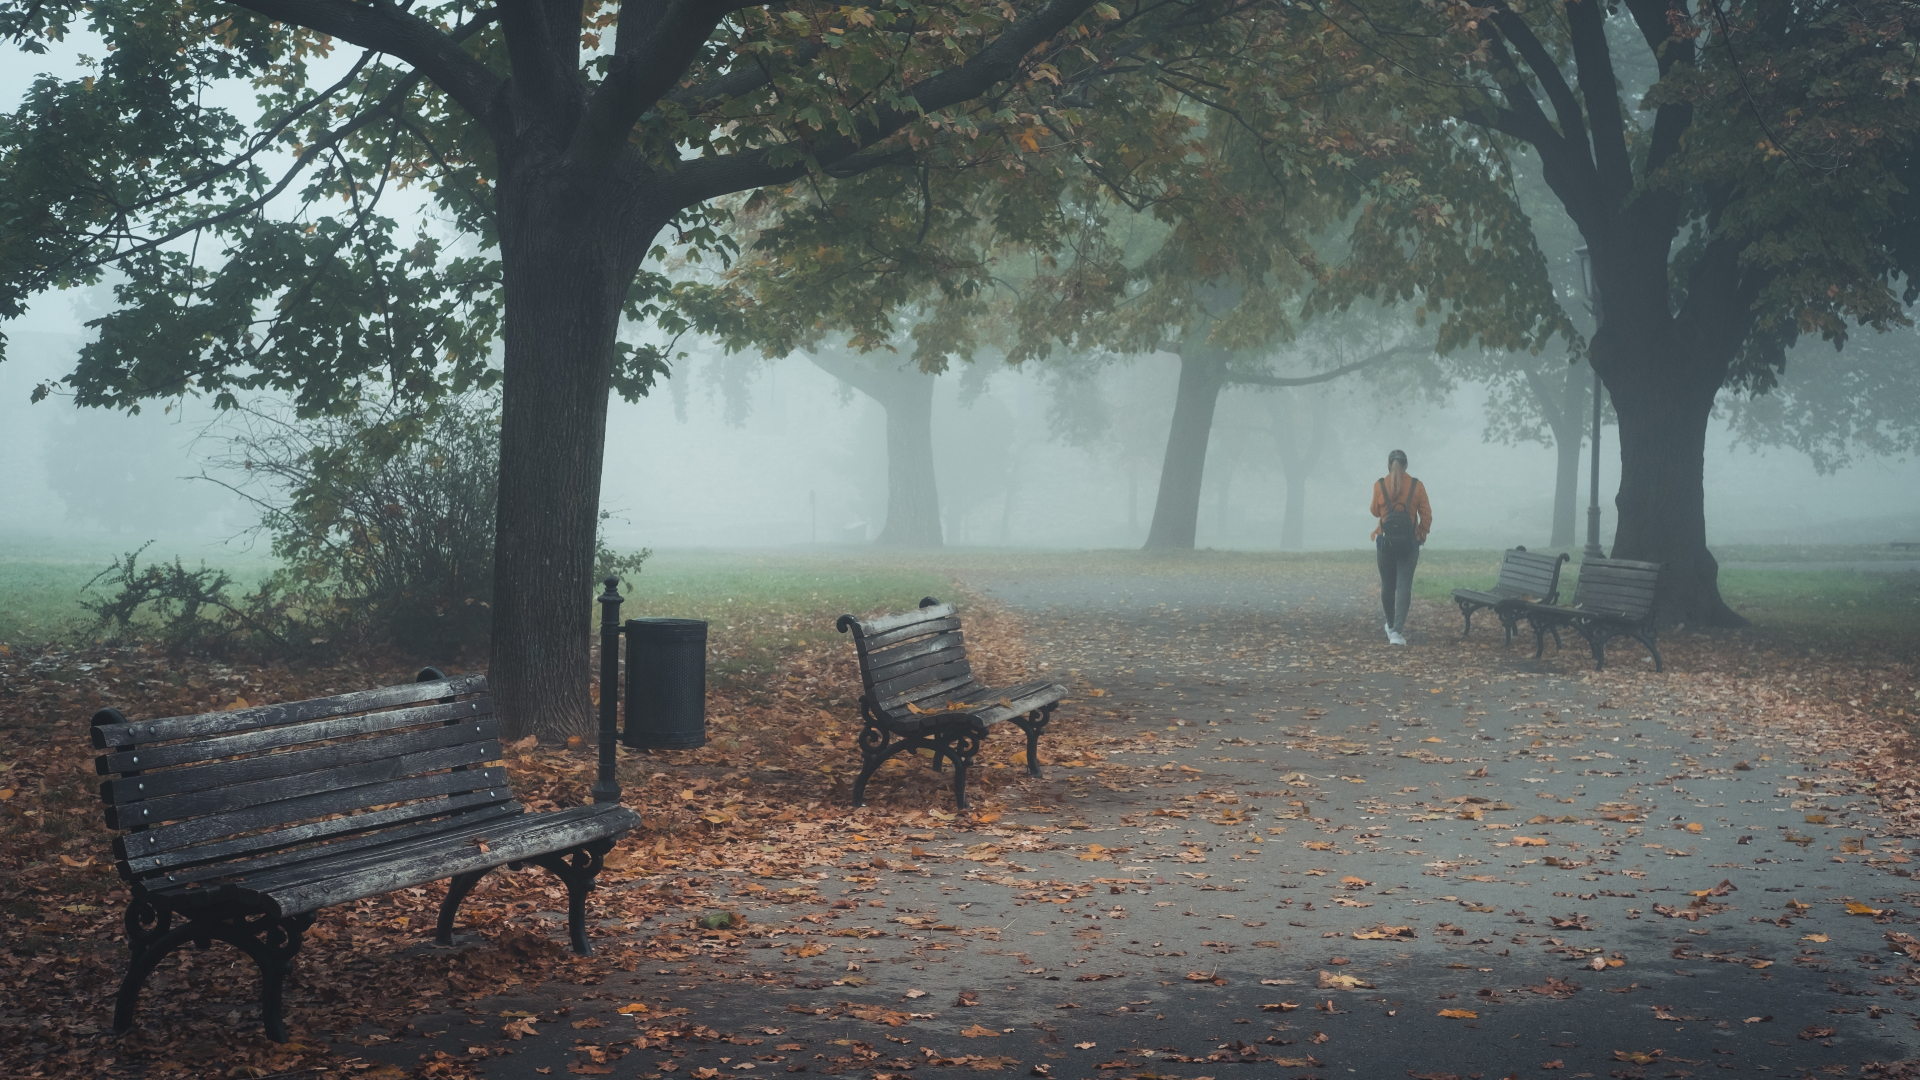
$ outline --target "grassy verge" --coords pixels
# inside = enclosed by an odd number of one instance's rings
[[[832,623],[842,613],[863,614],[881,609],[907,610],[924,595],[946,597],[952,593],[953,579],[922,566],[879,559],[775,554],[672,552],[655,555],[632,583],[622,617],[664,617],[708,620],[711,651],[709,677],[724,686],[734,680],[759,678],[775,670],[783,658],[814,644],[839,637]]]
[[[1734,567],[1721,569],[1719,581],[1724,600],[1763,631],[1846,639],[1920,637],[1920,573],[1822,569],[1755,569]],[[1453,588],[1486,588],[1498,578],[1500,551],[1423,553],[1415,585],[1416,596],[1446,602]],[[1854,559],[1856,548],[1799,548],[1805,558],[1779,558],[1780,548],[1741,548],[1731,554],[1715,551],[1722,562],[1747,561],[1821,563]],[[1561,597],[1570,598],[1578,582],[1579,564],[1576,558],[1562,572]]]
[[[0,534],[0,641],[14,646],[33,647],[74,641],[92,624],[93,618],[80,604],[88,595],[83,588],[115,560],[140,547],[147,537],[51,538]],[[190,569],[204,562],[225,569],[235,580],[239,591],[252,587],[273,568],[268,555],[191,543],[184,544],[163,538],[149,546],[140,558],[140,565],[173,560],[177,554]]]

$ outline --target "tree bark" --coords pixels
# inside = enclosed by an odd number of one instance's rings
[[[618,185],[602,185],[598,198],[582,198],[552,158],[533,152],[504,162],[499,207],[505,304],[501,462],[495,565],[489,679],[505,739],[534,735],[546,743],[591,736],[596,725],[590,698],[589,636],[592,622],[593,562],[612,367],[621,300],[660,223],[636,219],[635,207],[646,201]]]
[[[845,382],[880,405],[886,414],[888,497],[886,522],[874,542],[881,546],[908,547],[941,547],[943,538],[932,438],[932,401],[937,377],[910,367],[883,367],[864,357],[841,354],[810,354],[810,359],[823,370]]]
[[[1658,606],[1663,619],[1697,625],[1738,626],[1747,622],[1724,603],[1717,586],[1718,563],[1707,547],[1704,520],[1704,448],[1713,402],[1725,374],[1716,370],[1701,371],[1676,359],[1665,366],[1642,361],[1640,372],[1615,372],[1606,382],[1618,416],[1622,480],[1615,500],[1619,520],[1612,553],[1614,558],[1662,563]]]
[[[1207,449],[1218,396],[1225,382],[1227,353],[1202,341],[1203,334],[1196,330],[1183,345],[1175,403],[1152,520],[1143,550],[1190,550],[1194,547]]]

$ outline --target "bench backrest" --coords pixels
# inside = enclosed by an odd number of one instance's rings
[[[108,827],[127,831],[113,844],[122,877],[132,882],[161,877],[168,884],[219,879],[239,870],[295,861],[316,843],[337,851],[439,830],[456,818],[462,823],[518,813],[502,763],[503,755],[484,675],[466,675],[283,704],[130,723],[113,708],[95,713],[91,734],[98,773],[111,777],[100,785]]]
[[[915,612],[863,620],[844,614],[835,623],[840,632],[852,632],[859,662],[863,688],[871,704],[885,714],[907,710],[907,706],[975,684],[967,657],[963,633],[955,607],[927,596]]]
[[[1654,612],[1657,583],[1663,564],[1625,560],[1587,559],[1582,564],[1573,599],[1573,606],[1637,622],[1651,619]]]
[[[1517,546],[1504,553],[1496,588],[1505,591],[1510,590],[1544,603],[1556,603],[1561,568],[1570,558],[1565,552],[1557,555],[1529,551],[1523,546]]]

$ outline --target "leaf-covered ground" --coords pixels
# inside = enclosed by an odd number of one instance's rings
[[[974,815],[955,815],[942,778],[903,761],[874,780],[867,810],[848,811],[855,674],[846,642],[797,610],[752,630],[788,642],[772,678],[728,680],[711,695],[707,748],[622,757],[622,783],[648,825],[621,845],[594,901],[596,955],[576,960],[558,946],[563,893],[539,870],[491,876],[464,906],[456,949],[428,945],[440,885],[329,910],[310,936],[288,996],[289,1046],[259,1036],[251,966],[224,948],[177,954],[148,985],[135,1034],[102,1034],[125,953],[84,719],[103,704],[154,717],[407,680],[413,665],[300,672],[191,663],[134,648],[1,657],[0,864],[5,930],[0,1075],[523,1075],[532,1070],[714,1080],[721,1072],[1015,1070],[1058,1076],[1343,1075],[1671,1075],[1716,1065],[1859,1069],[1912,1056],[1905,1033],[1917,970],[1897,934],[1916,934],[1905,837],[1920,828],[1908,734],[1917,701],[1912,637],[1837,642],[1774,631],[1666,636],[1662,676],[1622,641],[1601,674],[1574,648],[1535,664],[1486,626],[1462,643],[1451,607],[1422,601],[1405,651],[1376,642],[1364,569],[1167,561],[1141,571],[1038,558],[953,571],[982,591],[966,608],[975,662],[990,681],[1050,672],[1074,689],[1043,749],[1050,777],[1025,780],[1017,732],[993,740]],[[1573,1007],[1584,1024],[1617,1013],[1671,1037],[1533,1046],[1487,1073],[1483,1048],[1545,1022],[1544,1005]],[[535,807],[583,802],[593,773],[587,756],[535,745],[510,751],[516,789]],[[1742,1009],[1784,988],[1786,970],[1835,984],[1789,1032]],[[1755,884],[1815,861],[1843,889]],[[1765,826],[1750,830],[1712,794],[1738,782]],[[1668,989],[1738,968],[1726,999]],[[1725,1032],[1754,1035],[1738,1056],[1690,1048]]]

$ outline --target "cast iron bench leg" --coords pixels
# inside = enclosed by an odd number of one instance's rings
[[[532,861],[556,874],[567,887],[569,895],[569,930],[573,950],[578,955],[591,955],[592,949],[585,929],[585,899],[594,887],[595,879],[602,867],[604,858],[614,845],[612,837],[591,842],[570,852],[546,855]]]
[[[284,985],[305,931],[315,922],[315,913],[305,913],[281,918],[263,916],[230,918],[217,921],[193,920],[145,942],[142,951],[132,959],[116,997],[113,1033],[122,1035],[131,1029],[138,996],[145,981],[169,952],[190,941],[204,950],[216,939],[227,942],[252,958],[261,975],[260,1006],[263,1026],[269,1039],[280,1044],[288,1041],[283,1015]]]
[[[1463,628],[1462,637],[1470,635],[1471,617],[1476,605],[1464,599],[1455,598],[1463,617]]]
[[[140,991],[147,979],[166,955],[200,933],[200,929],[190,923],[152,936],[137,945],[117,994],[112,1030],[114,1035],[122,1035],[131,1030]]]
[[[1027,766],[1029,776],[1038,778],[1043,775],[1037,756],[1037,743],[1050,719],[1050,714],[1055,706],[1049,705],[1034,713],[1029,713],[1025,718],[1013,718],[1013,722],[1025,732],[1027,740]]]
[[[953,732],[942,739],[944,752],[954,763],[953,787],[957,810],[970,810],[971,806],[966,796],[965,785],[967,774],[974,762],[981,739],[971,731],[962,730]]]
[[[892,754],[888,744],[892,741],[889,733],[869,724],[861,732],[857,742],[864,762],[854,784],[851,803],[855,807],[865,806],[864,793],[867,783],[880,767]]]
[[[454,923],[458,907],[488,870],[483,869],[455,875],[450,880],[447,894],[440,908],[436,931],[436,943],[442,945],[452,945]]]

